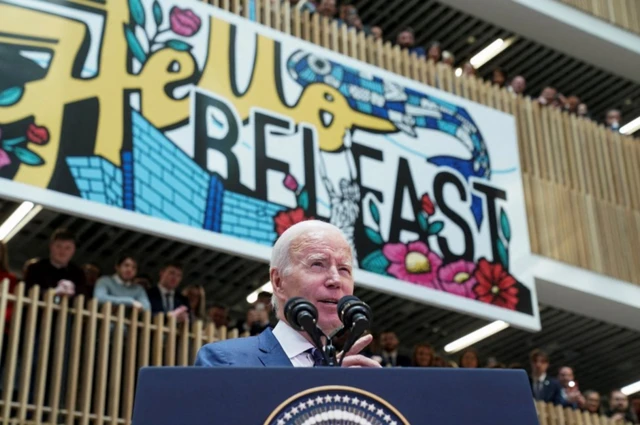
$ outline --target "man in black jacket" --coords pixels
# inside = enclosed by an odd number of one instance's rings
[[[399,341],[395,332],[389,331],[381,332],[380,339],[381,353],[382,361],[381,365],[384,367],[407,367],[411,366],[411,360],[408,356],[400,354],[398,351]]]
[[[159,275],[160,279],[158,285],[148,290],[148,296],[151,306],[152,314],[165,313],[176,316],[177,321],[181,322],[188,319],[189,311],[188,299],[176,290],[181,283],[183,272],[182,265],[175,262],[169,262],[164,265],[161,270]]]
[[[545,352],[539,349],[535,349],[530,353],[531,369],[531,374],[530,381],[534,399],[541,401],[554,403],[556,405],[564,405],[564,400],[562,394],[562,387],[559,381],[547,375],[549,364],[549,357]]]

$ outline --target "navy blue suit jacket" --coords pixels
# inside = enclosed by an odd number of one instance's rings
[[[530,383],[534,397],[538,400],[546,402],[550,402],[556,405],[565,405],[565,401],[562,395],[562,387],[560,383],[555,378],[547,377],[544,382],[541,393],[538,397],[535,397],[535,394],[532,380],[530,378]]]
[[[208,366],[212,367],[219,366],[250,367],[292,367],[292,364],[279,342],[273,334],[271,329],[268,328],[257,336],[233,339],[206,344],[199,351],[195,363],[196,366]]]

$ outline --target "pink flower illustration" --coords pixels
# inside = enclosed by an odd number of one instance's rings
[[[437,273],[442,263],[442,259],[428,249],[427,245],[419,240],[406,245],[402,243],[388,243],[383,248],[383,254],[391,263],[387,269],[387,272],[399,279],[407,281],[423,286],[435,289],[441,289],[437,280]]]
[[[474,275],[474,272],[476,268],[476,264],[461,259],[445,266],[440,268],[438,274],[439,280],[444,291],[454,294],[473,299],[476,299],[476,295],[473,290],[473,287],[477,284],[477,280]]]
[[[191,9],[182,9],[176,6],[174,6],[170,11],[170,18],[171,30],[176,34],[187,37],[193,36],[200,28],[201,24],[201,20]]]
[[[6,166],[11,164],[11,161],[9,156],[4,150],[0,149],[0,168],[2,168]]]
[[[283,182],[284,186],[288,189],[294,192],[296,192],[299,186],[297,180],[291,174],[287,174]]]

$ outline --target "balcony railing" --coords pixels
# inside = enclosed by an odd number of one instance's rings
[[[137,372],[143,366],[183,366],[192,365],[198,350],[202,345],[213,341],[238,337],[237,331],[229,332],[224,328],[216,329],[213,324],[204,325],[201,321],[177,324],[175,318],[132,311],[126,312],[123,304],[115,307],[108,303],[99,306],[95,299],[86,302],[82,296],[76,297],[71,304],[65,296],[57,300],[53,290],[41,294],[40,287],[34,286],[26,294],[24,284],[19,284],[11,294],[7,279],[0,286],[0,317],[4,318],[8,307],[12,310],[9,327],[4,320],[0,321],[0,349],[4,353],[0,416],[0,424],[39,424],[43,423],[75,425],[131,424]],[[612,422],[608,418],[540,402],[535,402],[541,425],[606,425]]]

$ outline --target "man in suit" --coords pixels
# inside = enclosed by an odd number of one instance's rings
[[[161,270],[159,275],[160,279],[158,285],[148,290],[148,296],[151,307],[152,314],[163,313],[176,316],[178,323],[188,319],[189,315],[188,299],[176,290],[181,283],[183,272],[182,265],[176,262],[169,262],[164,265]]]
[[[399,341],[394,331],[387,331],[380,334],[380,345],[382,349],[381,354],[383,367],[411,367],[411,360],[408,356],[398,353]]]
[[[313,367],[321,364],[321,356],[306,333],[294,330],[287,322],[283,312],[284,305],[292,297],[303,297],[315,305],[318,311],[318,326],[327,335],[343,326],[337,313],[337,302],[344,296],[353,294],[354,286],[351,248],[344,235],[337,227],[325,222],[311,220],[297,223],[285,231],[276,242],[272,250],[270,266],[270,279],[273,291],[272,301],[278,322],[273,330],[268,328],[256,336],[229,340],[207,344],[199,350],[195,364],[199,366],[284,367]],[[381,367],[378,363],[358,353],[372,341],[372,335],[361,338],[345,356],[342,366]]]
[[[559,381],[547,375],[547,371],[549,366],[549,357],[545,352],[539,349],[535,349],[530,353],[531,369],[531,374],[530,381],[533,395],[536,400],[547,402],[551,402],[557,405],[563,405],[564,401],[562,394],[562,387]]]

